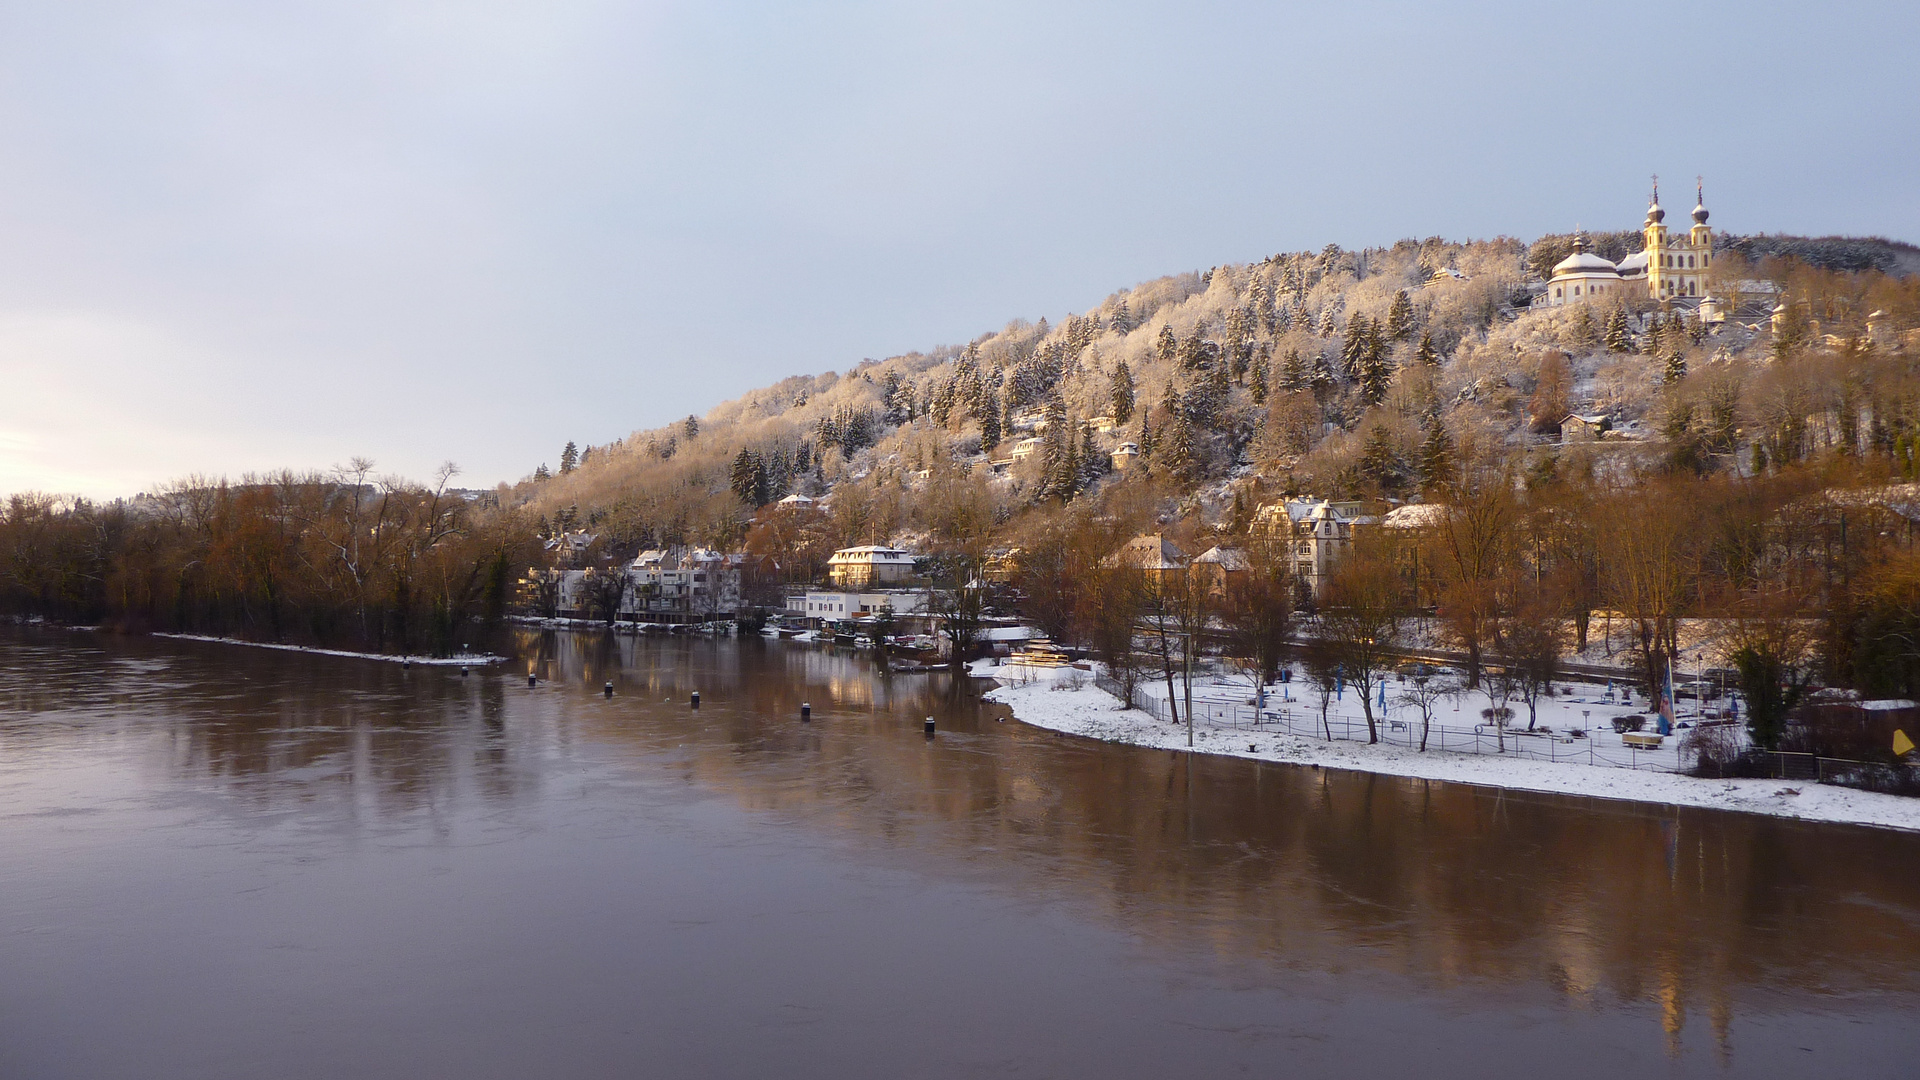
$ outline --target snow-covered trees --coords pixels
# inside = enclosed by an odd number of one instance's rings
[[[577,466],[579,459],[579,454],[574,442],[570,440],[566,443],[560,456],[560,470],[562,474],[571,473]]]
[[[1121,360],[1116,363],[1109,390],[1109,402],[1110,414],[1116,424],[1124,424],[1131,419],[1135,406],[1135,388],[1131,370],[1125,361]]]

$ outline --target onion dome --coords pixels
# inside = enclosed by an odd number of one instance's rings
[[[1664,221],[1665,212],[1658,202],[1656,195],[1656,200],[1650,204],[1647,213],[1646,220],[1648,224],[1658,224]]]
[[[1696,190],[1697,198],[1696,205],[1692,212],[1692,218],[1696,224],[1703,225],[1707,223],[1710,214],[1704,205],[1703,187],[1698,184]]]

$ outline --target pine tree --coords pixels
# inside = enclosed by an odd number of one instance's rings
[[[1261,405],[1265,403],[1269,394],[1269,387],[1271,376],[1270,365],[1267,352],[1264,348],[1252,365],[1249,386],[1249,395],[1254,404]]]
[[[1580,304],[1575,314],[1573,332],[1575,344],[1582,347],[1590,346],[1595,343],[1597,330],[1592,317],[1590,304]]]
[[[1404,289],[1396,292],[1389,309],[1386,321],[1386,334],[1389,339],[1396,342],[1406,340],[1410,335],[1415,322],[1414,312],[1408,294]]]
[[[1607,318],[1605,333],[1605,345],[1609,351],[1619,353],[1629,353],[1633,351],[1633,341],[1626,310],[1623,305],[1614,308]]]
[[[795,449],[792,469],[793,475],[799,475],[808,471],[811,466],[809,458],[810,452],[809,444],[803,441]]]
[[[1175,358],[1178,347],[1177,340],[1170,326],[1163,324],[1156,339],[1156,349],[1159,360],[1164,363],[1171,363]]]
[[[536,469],[533,475],[534,481],[545,481],[551,479],[551,474],[546,464],[542,463]]]
[[[1384,341],[1375,332],[1375,326],[1369,326],[1360,353],[1358,380],[1363,398],[1370,404],[1377,405],[1384,401],[1391,379],[1392,371]]]
[[[1341,351],[1341,360],[1344,373],[1349,378],[1359,378],[1368,346],[1369,324],[1364,315],[1357,313],[1349,320]]]
[[[982,430],[982,451],[989,451],[1000,443],[1003,435],[1000,405],[997,392],[989,389],[984,392],[981,408],[977,417]]]
[[[1127,302],[1123,299],[1117,303],[1113,314],[1109,321],[1109,326],[1114,332],[1123,336],[1131,332],[1134,326]]]
[[[1207,364],[1208,360],[1207,344],[1202,337],[1197,326],[1186,338],[1180,341],[1177,347],[1177,355],[1181,369],[1189,371],[1199,370]]]
[[[1184,479],[1189,476],[1195,462],[1195,446],[1192,428],[1184,415],[1176,415],[1168,439],[1159,449],[1159,461],[1171,475]]]
[[[564,446],[560,459],[560,470],[563,475],[571,472],[577,467],[579,458],[575,442],[569,441]]]
[[[1144,411],[1141,415],[1139,428],[1135,440],[1137,449],[1141,460],[1150,460],[1154,454],[1156,433],[1151,426],[1149,417]]]
[[[1281,388],[1289,392],[1296,392],[1308,387],[1310,380],[1306,364],[1297,349],[1289,349],[1284,364],[1282,376]]]
[[[1437,416],[1429,421],[1425,438],[1420,449],[1419,462],[1419,472],[1422,490],[1432,492],[1442,490],[1454,480],[1454,443],[1445,425]]]
[[[1123,359],[1116,364],[1111,384],[1110,395],[1111,415],[1116,423],[1125,423],[1132,417],[1135,406],[1135,387],[1130,369]]]
[[[1085,490],[1095,484],[1109,471],[1111,463],[1108,455],[1099,450],[1091,423],[1083,423],[1080,432],[1080,448],[1078,458],[1080,474],[1079,479],[1079,490]]]
[[[1424,366],[1433,367],[1438,366],[1440,361],[1439,354],[1430,331],[1424,331],[1422,335],[1415,354],[1416,362]]]
[[[735,458],[731,469],[730,484],[732,490],[741,501],[750,505],[757,505],[755,501],[765,483],[764,468],[757,456],[751,449],[743,448]]]
[[[699,424],[697,418],[690,414],[683,423],[683,430],[685,438],[690,441],[696,438],[699,432]]]
[[[1318,336],[1325,338],[1330,338],[1334,335],[1336,328],[1336,318],[1334,308],[1330,305],[1322,310],[1318,328]]]
[[[1375,423],[1367,435],[1359,461],[1359,469],[1362,477],[1378,484],[1382,492],[1389,495],[1398,493],[1403,487],[1405,479],[1405,468],[1390,433],[1384,424]]]
[[[1684,350],[1676,345],[1668,355],[1663,374],[1663,382],[1668,386],[1679,382],[1685,378],[1688,370]]]

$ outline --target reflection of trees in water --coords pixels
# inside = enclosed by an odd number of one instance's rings
[[[259,807],[336,806],[341,816],[367,823],[470,800],[502,805],[539,793],[540,749],[558,745],[662,752],[702,787],[828,836],[1020,895],[1090,907],[1145,940],[1181,950],[1201,942],[1231,962],[1304,969],[1367,967],[1434,983],[1546,993],[1572,1003],[1646,1002],[1676,1039],[1690,1012],[1724,1033],[1743,991],[1920,990],[1920,880],[1910,872],[1915,839],[1890,832],[1546,796],[1109,746],[995,722],[967,685],[943,674],[873,677],[865,660],[844,651],[772,643],[531,634],[522,653],[556,683],[528,692],[521,666],[500,677],[156,643],[114,643],[109,650],[10,654],[0,678],[4,750],[151,724],[168,769]],[[916,721],[937,714],[943,735],[929,744]],[[705,700],[696,715],[684,699],[696,687]],[[797,721],[802,700],[814,705],[814,723]],[[597,691],[610,678],[620,693],[609,703]]]
[[[418,668],[208,645],[185,645],[137,639],[109,643],[109,652],[63,649],[34,654],[10,649],[0,679],[9,700],[44,726],[49,720],[113,724],[115,733],[146,740],[172,776],[218,783],[222,792],[257,808],[285,809],[305,805],[350,804],[356,814],[397,815],[444,803],[458,787],[485,798],[513,797],[530,778],[510,767],[508,711],[501,679],[459,676],[456,669]]]
[[[1460,785],[1105,746],[995,722],[968,689],[943,677],[869,678],[864,660],[838,651],[748,643],[716,651],[649,641],[629,663],[674,671],[663,677],[713,688],[697,724],[673,730],[691,776],[753,808],[794,816],[1020,889],[1058,890],[1101,907],[1133,931],[1176,947],[1206,940],[1224,957],[1299,968],[1371,965],[1424,980],[1551,988],[1570,1003],[1634,1000],[1655,1006],[1676,1038],[1691,999],[1723,1035],[1742,989],[1920,990],[1920,881],[1907,872],[1915,841],[1886,831],[1813,826],[1777,819],[1498,791]],[[573,712],[603,738],[647,740],[658,733],[646,724],[603,725],[584,707]],[[936,713],[947,737],[931,752],[912,721]],[[836,715],[804,728],[792,720],[802,699]]]

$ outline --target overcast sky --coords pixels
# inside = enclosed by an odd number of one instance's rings
[[[1138,280],[1301,248],[1638,226],[1650,173],[1663,175],[1669,209],[1690,208],[1693,175],[1704,172],[1715,225],[1732,231],[1877,234],[1920,241],[1920,18],[1913,3],[1086,3],[596,3],[0,0],[0,489],[125,495],[186,474],[329,466],[359,455],[416,478],[452,458],[471,487],[524,476],[569,440],[599,444],[781,378],[966,339],[1016,317],[1058,319]]]

